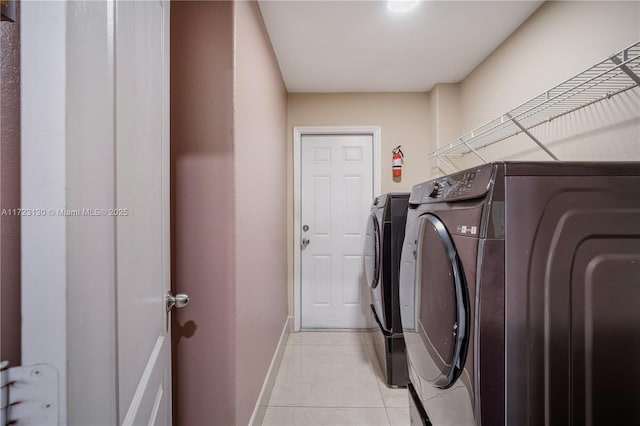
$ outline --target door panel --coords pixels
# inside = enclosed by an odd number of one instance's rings
[[[116,154],[116,206],[118,383],[120,422],[124,424],[167,424],[170,418],[170,342],[164,294],[169,290],[168,166],[168,30],[169,4],[159,2],[117,2],[116,7],[116,125],[117,131]]]
[[[301,324],[303,328],[367,328],[366,310],[362,306],[363,277],[362,266],[362,255],[365,231],[370,204],[373,197],[373,138],[369,135],[352,135],[334,136],[304,135],[301,140],[302,169],[302,224],[310,226],[307,231],[301,230],[302,239],[309,239],[309,245],[303,246],[301,260]]]
[[[359,282],[361,278],[362,268],[362,259],[360,255],[352,255],[354,256],[345,255],[343,258],[343,263],[342,267],[343,273],[343,283]],[[343,299],[346,306],[360,306],[361,297],[360,286],[343,286]]]

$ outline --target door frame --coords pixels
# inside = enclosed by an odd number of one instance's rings
[[[67,254],[68,244],[65,218],[49,214],[48,209],[66,208],[66,161],[67,139],[66,116],[67,101],[66,90],[66,48],[67,4],[63,2],[52,2],[37,4],[26,2],[20,4],[21,42],[20,46],[21,116],[21,209],[42,208],[47,212],[44,217],[21,217],[21,305],[22,365],[47,364],[57,370],[58,378],[58,424],[67,424],[67,379],[68,375],[67,354]],[[93,299],[84,303],[95,303]]]
[[[293,300],[294,311],[293,316],[294,331],[298,333],[301,329],[301,247],[299,243],[301,239],[301,180],[302,176],[301,151],[301,140],[304,135],[334,135],[338,136],[353,135],[371,135],[373,140],[373,189],[374,197],[381,193],[381,126],[293,126],[293,159],[294,187],[293,202],[294,206],[293,233],[294,277]]]

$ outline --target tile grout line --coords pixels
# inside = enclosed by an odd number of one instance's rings
[[[287,345],[292,346],[343,346],[352,348],[357,347],[361,347],[365,348],[370,345],[352,345],[346,344],[334,343],[328,342],[330,343],[287,343]]]
[[[332,409],[373,409],[377,410],[382,409],[386,410],[387,407],[373,407],[369,406],[365,407],[361,406],[321,406],[299,405],[269,405],[268,408],[309,408]],[[391,407],[394,408],[396,407]]]
[[[392,426],[391,422],[391,418],[388,411],[388,407],[385,407],[385,411],[387,418],[387,419],[389,426]]]
[[[370,366],[373,370],[374,375],[376,379],[376,385],[378,389],[383,405],[385,409],[385,413],[387,417],[387,421],[389,425],[390,426],[391,426],[391,419],[389,415],[388,409],[381,387],[380,388],[381,385],[376,368],[373,363],[378,361],[371,358],[371,353],[367,351],[367,356],[369,359]],[[372,349],[375,351],[375,348]]]
[[[284,409],[327,409],[332,410],[341,409],[366,410],[366,411],[383,409],[389,426],[391,425],[391,417],[381,389],[380,379],[373,363],[375,360],[371,360],[371,355],[372,345],[367,344],[361,340],[361,336],[358,336],[358,343],[354,344],[353,343],[331,342],[332,341],[313,343],[297,342],[293,340],[289,340],[286,346],[297,346],[316,347],[320,346],[341,347],[357,347],[364,351],[368,366],[368,370],[372,373],[378,389],[381,405],[379,406],[327,406],[305,405],[274,405],[268,404],[267,409],[271,408]],[[277,376],[284,372],[280,371]]]

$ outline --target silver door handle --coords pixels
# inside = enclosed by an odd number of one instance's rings
[[[310,240],[307,238],[303,238],[302,241],[302,246],[303,248],[307,247],[310,243]]]
[[[174,297],[170,291],[166,293],[166,308],[167,312],[171,311],[174,308],[178,308],[176,309],[182,308],[188,305],[190,301],[189,295],[183,294],[178,294]]]

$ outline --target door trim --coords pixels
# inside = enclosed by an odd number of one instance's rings
[[[301,138],[305,135],[371,135],[373,140],[373,186],[374,197],[381,193],[381,126],[294,126],[293,131],[293,157],[294,187],[293,201],[294,207],[293,233],[294,273],[293,304],[294,331],[298,332],[301,328],[301,247],[299,243],[301,239],[301,158]]]
[[[58,424],[67,424],[67,296],[67,223],[64,216],[57,216],[56,211],[67,207],[66,175],[67,141],[66,112],[67,105],[66,78],[69,69],[74,63],[66,64],[66,28],[70,19],[65,2],[49,2],[40,4],[25,2],[20,5],[20,30],[21,132],[21,209],[45,209],[42,217],[27,216],[21,218],[21,251],[22,365],[47,364],[58,372]]]

